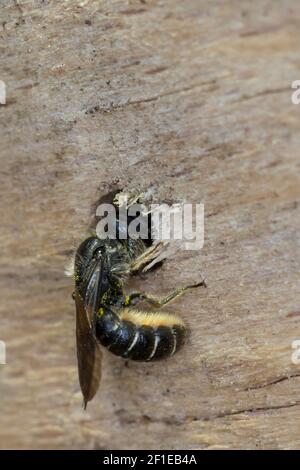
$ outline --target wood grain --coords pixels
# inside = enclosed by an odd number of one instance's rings
[[[0,3],[1,79],[7,84],[7,105],[0,106],[1,160],[1,314],[0,339],[7,343],[7,365],[0,365],[0,448],[167,449],[300,448],[300,365],[292,364],[292,341],[300,338],[300,303],[299,272],[300,188],[299,183],[300,107],[291,104],[291,83],[299,77],[300,10],[293,0],[212,1],[192,0],[97,1],[89,0],[68,2],[9,0]],[[75,353],[75,317],[71,281],[64,276],[64,267],[73,248],[86,236],[98,198],[115,188],[152,188],[156,202],[205,202],[205,246],[200,252],[180,252],[139,284],[147,292],[163,293],[204,275],[209,288],[190,293],[175,304],[172,310],[182,314],[192,331],[186,347],[171,360],[155,364],[126,363],[104,351],[102,389],[85,413],[81,408]]]

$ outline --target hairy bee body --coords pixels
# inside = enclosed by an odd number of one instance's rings
[[[174,314],[160,312],[160,309],[189,289],[206,285],[204,280],[195,284],[181,287],[162,298],[157,298],[142,292],[134,292],[126,296],[124,289],[124,281],[128,276],[151,269],[154,265],[158,266],[162,259],[162,244],[152,243],[150,231],[147,239],[129,237],[128,228],[119,213],[119,204],[116,208],[117,217],[115,222],[116,238],[107,238],[89,237],[81,243],[76,252],[74,266],[75,288],[73,295],[76,307],[76,337],[79,380],[85,409],[88,402],[92,400],[98,390],[101,378],[102,356],[101,345],[115,355],[137,361],[152,361],[166,358],[176,353],[183,344],[186,334],[186,329],[182,320]],[[140,310],[135,306],[140,302],[147,303],[150,307],[145,311]],[[141,224],[151,221],[150,212],[144,212]],[[127,223],[133,219],[127,214]]]
[[[126,241],[116,240],[101,240],[94,237],[90,237],[82,243],[78,249],[75,261],[75,278],[78,292],[87,297],[92,297],[95,286],[91,279],[88,286],[83,281],[92,259],[98,256],[98,263],[101,264],[102,276],[100,285],[101,291],[97,293],[97,313],[95,321],[95,335],[99,343],[115,355],[137,361],[152,361],[165,358],[177,352],[183,343],[186,331],[184,324],[180,318],[174,315],[152,311],[143,312],[127,306],[127,299],[124,293],[123,286],[122,272],[126,271],[126,266],[132,261],[137,251],[142,252],[141,240],[138,240],[139,246],[135,246],[131,239],[130,251]]]

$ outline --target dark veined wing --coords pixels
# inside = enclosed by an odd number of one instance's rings
[[[84,402],[83,403],[84,409],[86,409],[87,404],[95,395],[99,387],[101,376],[102,353],[98,342],[95,335],[95,324],[100,291],[102,274],[101,263],[97,262],[92,268],[89,273],[85,288],[80,294],[75,289],[76,319],[76,332],[77,354],[79,380]]]

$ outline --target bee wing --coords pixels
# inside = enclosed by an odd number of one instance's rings
[[[96,340],[92,326],[86,310],[84,307],[84,303],[80,296],[75,294],[76,312],[76,333],[77,353],[79,380],[84,402],[84,408],[86,408],[87,404],[95,395],[99,387],[101,376],[102,353],[99,344]]]
[[[77,354],[79,380],[84,402],[84,409],[86,409],[87,404],[95,395],[99,387],[101,376],[102,354],[100,347],[95,335],[95,326],[97,311],[97,306],[99,299],[99,287],[101,283],[101,275],[102,271],[99,267],[93,277],[93,289],[87,287],[86,295],[84,299],[75,290],[76,318],[76,332]]]

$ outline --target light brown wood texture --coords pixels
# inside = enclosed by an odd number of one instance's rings
[[[291,82],[300,78],[300,8],[294,0],[211,1],[197,0],[101,1],[97,0],[49,1],[8,0],[0,2],[1,78],[7,84],[7,104],[0,106],[1,160],[1,310],[0,339],[7,343],[7,365],[0,365],[0,448],[119,449],[295,449],[300,447],[300,365],[292,364],[292,341],[300,339],[299,238],[300,227],[299,148],[300,106],[291,104]],[[75,343],[75,314],[71,281],[64,276],[64,267],[73,248],[86,236],[99,198],[114,188],[151,188],[156,202],[205,202],[205,246],[200,252],[181,252],[135,284],[149,293],[165,294],[173,288],[205,276],[209,288],[191,292],[173,304],[171,311],[182,315],[192,332],[184,349],[173,358],[156,364],[128,363],[104,351],[102,388],[84,413],[77,377]]]

